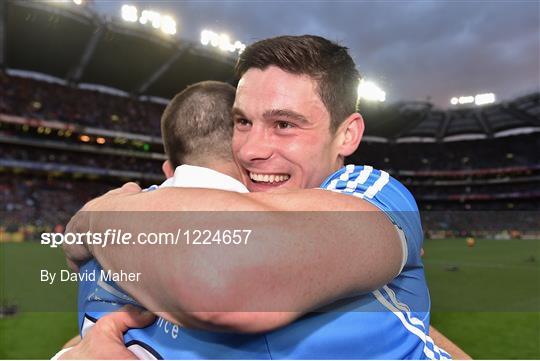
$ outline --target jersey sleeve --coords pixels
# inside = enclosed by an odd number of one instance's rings
[[[414,265],[419,261],[423,238],[423,233],[418,208],[413,196],[401,183],[384,171],[378,170],[370,166],[362,166],[348,165],[329,176],[323,183],[320,188],[358,197],[372,204],[384,212],[396,227],[402,241],[403,249],[403,256],[402,269],[407,265]]]
[[[141,307],[137,302],[120,288],[117,284],[110,280],[104,279],[103,269],[94,258],[81,267],[78,296],[79,329],[82,337],[95,324],[96,320],[109,313],[116,311],[125,305],[130,304]]]
[[[152,191],[156,190],[160,188],[160,186],[156,185],[152,185],[147,188],[143,189],[142,188],[142,192],[145,192]]]

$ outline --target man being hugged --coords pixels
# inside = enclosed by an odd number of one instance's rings
[[[249,349],[249,358],[366,358],[400,359],[447,358],[448,354],[436,346],[429,336],[429,297],[420,256],[423,238],[419,215],[414,199],[402,185],[386,173],[367,166],[344,165],[344,159],[358,148],[364,129],[363,118],[356,111],[358,73],[347,49],[320,37],[307,35],[271,38],[254,43],[241,54],[237,67],[239,82],[233,109],[234,125],[232,149],[243,182],[251,193],[239,193],[212,189],[176,188],[159,189],[153,192],[115,191],[90,202],[70,222],[69,231],[82,232],[118,228],[135,233],[144,231],[145,224],[122,222],[106,215],[105,211],[250,211],[264,215],[266,231],[246,247],[194,247],[184,243],[173,247],[146,247],[136,252],[125,246],[69,248],[65,251],[72,262],[81,262],[92,256],[106,269],[143,272],[140,283],[120,283],[121,287],[143,306],[171,322],[183,325],[174,343],[179,352],[174,358],[238,358],[233,351]],[[174,232],[184,224],[173,212],[152,212],[162,231]],[[287,222],[278,211],[327,211],[313,216],[316,221]]]

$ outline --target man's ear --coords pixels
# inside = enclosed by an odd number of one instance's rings
[[[337,137],[336,137],[339,154],[341,156],[346,157],[354,153],[358,147],[363,135],[365,126],[362,116],[358,113],[353,113],[341,124],[337,131]]]
[[[165,160],[162,165],[162,170],[166,177],[166,178],[170,178],[173,177],[174,173],[174,170],[169,160]]]

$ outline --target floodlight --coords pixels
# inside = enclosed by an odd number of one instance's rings
[[[215,33],[211,32],[210,33],[210,44],[214,47],[220,46],[219,45],[219,35]]]
[[[77,5],[82,5],[82,0],[73,0],[73,3]]]
[[[206,45],[210,45],[214,47],[218,47],[222,50],[232,52],[238,51],[240,53],[245,49],[245,45],[239,41],[232,42],[230,36],[224,33],[220,34],[214,32],[209,30],[203,30],[201,33],[201,44]]]
[[[226,34],[220,34],[219,39],[219,48],[222,50],[227,51],[229,48],[230,41],[230,37]]]
[[[472,96],[460,96],[458,100],[458,103],[461,104],[466,104],[473,103],[474,101],[474,97]]]
[[[138,18],[138,11],[136,7],[135,6],[127,5],[123,5],[121,8],[121,15],[123,20],[130,22],[136,22]]]
[[[482,94],[478,94],[474,96],[465,96],[455,97],[451,98],[451,104],[454,105],[461,104],[459,105],[466,104],[471,104],[473,103],[478,106],[488,104],[494,103],[495,101],[495,94],[493,93],[484,93]]]
[[[149,22],[151,23],[151,26],[157,29],[160,28],[161,24],[161,15],[158,13],[154,11],[148,10],[143,10],[139,19],[139,22],[144,25],[145,24]]]
[[[147,23],[148,19],[147,17],[141,15],[141,16],[138,20],[140,24],[145,25]],[[144,11],[143,12],[144,14]]]
[[[201,36],[200,40],[202,45],[208,45],[210,40],[210,35],[208,30],[204,30],[201,32]]]
[[[161,19],[161,29],[165,34],[172,35],[176,34],[177,29],[176,28],[176,23],[172,17],[170,16],[162,16]]]
[[[483,94],[477,94],[474,99],[476,105],[483,105],[493,103],[495,102],[495,94],[493,93],[485,93]]]
[[[370,81],[366,81],[362,79],[358,87],[358,98],[367,100],[383,102],[386,100],[386,93],[381,89],[374,83]]]

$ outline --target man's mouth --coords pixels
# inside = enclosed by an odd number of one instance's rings
[[[290,175],[286,174],[263,174],[259,173],[249,172],[249,176],[252,181],[256,183],[275,184],[282,183],[286,181],[290,178]]]

